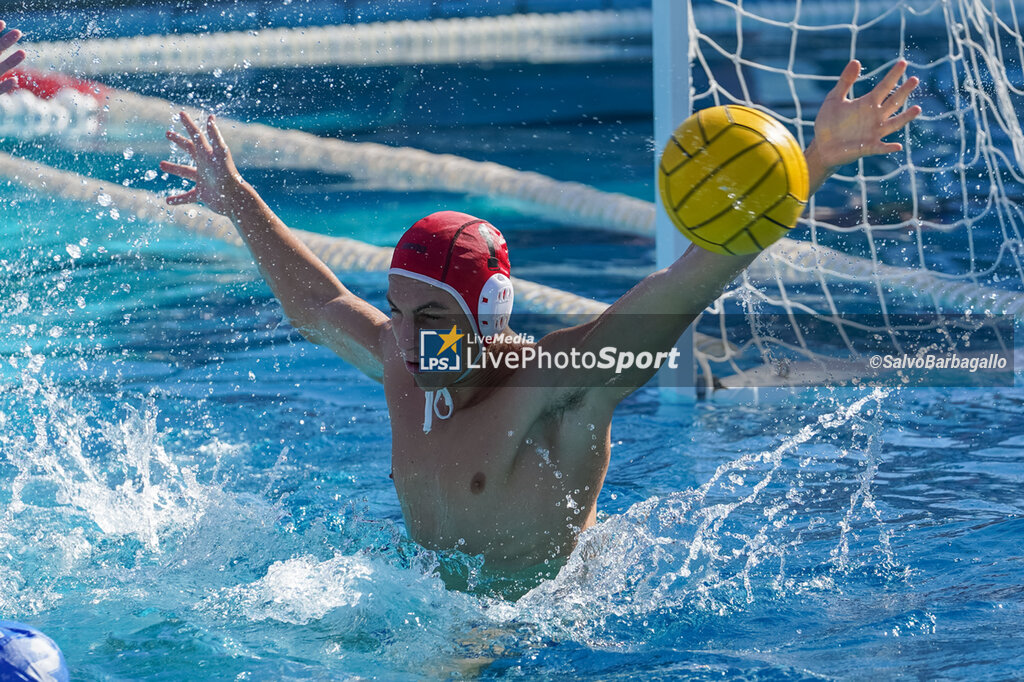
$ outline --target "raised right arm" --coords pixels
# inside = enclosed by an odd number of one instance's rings
[[[207,123],[208,139],[186,113],[181,112],[181,121],[191,138],[168,132],[168,138],[190,154],[196,166],[187,166],[165,161],[160,163],[162,170],[196,182],[194,189],[167,198],[168,204],[183,204],[201,201],[218,213],[230,217],[253,255],[258,266],[292,324],[311,342],[326,346],[371,378],[381,382],[383,376],[382,341],[389,320],[385,314],[349,291],[317,256],[291,232],[239,173],[211,115]]]

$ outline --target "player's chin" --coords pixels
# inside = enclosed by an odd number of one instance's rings
[[[452,386],[461,377],[461,372],[418,372],[413,375],[414,380],[418,387],[424,390],[436,390]]]

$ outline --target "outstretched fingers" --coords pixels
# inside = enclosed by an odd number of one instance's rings
[[[173,174],[182,178],[195,181],[199,177],[195,167],[162,160],[158,166],[165,172]]]
[[[19,65],[25,59],[26,55],[25,50],[19,50],[7,56],[0,64],[0,77]],[[0,54],[6,51],[10,48],[22,37],[22,33],[16,29],[14,29],[0,36]],[[0,94],[4,94],[15,89],[18,84],[16,78],[10,78],[0,82]],[[3,22],[0,22],[0,31],[3,31],[6,26]]]
[[[24,50],[19,50],[6,57],[0,64],[0,75],[4,74],[18,66],[25,58],[26,54]],[[4,50],[0,49],[0,53]]]
[[[880,141],[874,145],[870,152],[873,155],[884,155],[902,151],[903,145],[897,142],[884,142]]]
[[[212,150],[209,143],[204,136],[202,132],[187,113],[183,111],[178,115],[181,121],[191,138],[196,150],[202,149],[208,154],[212,154]]]
[[[888,119],[882,125],[882,138],[901,129],[911,121],[921,114],[922,110],[920,106],[915,105],[902,112],[898,115]]]
[[[20,30],[14,29],[0,36],[0,51],[5,51],[15,44],[23,35]],[[0,27],[0,31],[4,30]]]
[[[210,114],[207,121],[207,134],[211,143],[213,150],[223,157],[227,150],[227,146],[216,124],[214,115]]]
[[[198,190],[194,188],[181,194],[169,196],[166,199],[166,204],[175,205],[194,203],[198,201]]]
[[[887,117],[892,115],[898,111],[906,102],[909,96],[919,83],[918,77],[911,77],[905,81],[902,85],[885,100],[882,105],[882,112]]]
[[[25,50],[19,50],[7,56],[0,64],[0,76],[15,68],[25,59],[26,55]],[[0,55],[10,48],[22,37],[22,33],[18,30],[14,29],[0,36]],[[0,82],[0,95],[9,92],[17,87],[17,80],[13,78]],[[3,31],[6,26],[3,22],[0,22],[0,31]]]
[[[196,154],[194,145],[192,141],[173,131],[167,131],[166,135],[167,139],[174,143],[192,157],[195,158]]]
[[[896,63],[886,74],[883,78],[872,90],[869,95],[874,101],[880,104],[889,96],[907,69],[908,63],[906,60],[900,59]]]
[[[845,99],[849,94],[854,84],[860,76],[861,68],[860,62],[856,60],[851,60],[846,66],[840,75],[837,83],[827,97],[832,98]]]

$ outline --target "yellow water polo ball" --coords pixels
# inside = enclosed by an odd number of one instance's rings
[[[739,255],[759,252],[788,232],[795,225],[807,202],[809,189],[808,171],[803,153],[797,141],[783,125],[768,114],[741,105],[725,105],[704,109],[692,115],[677,128],[662,153],[658,173],[660,196],[667,212],[678,229],[694,243],[712,252]]]

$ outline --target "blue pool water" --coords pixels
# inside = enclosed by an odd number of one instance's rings
[[[65,203],[6,184],[0,187],[0,319],[7,331],[0,344],[0,616],[35,624],[61,644],[75,679],[413,679],[478,674],[484,677],[642,679],[958,677],[998,679],[1017,675],[1024,658],[1022,589],[1024,394],[1016,389],[823,390],[775,405],[664,404],[653,389],[643,389],[620,406],[612,425],[612,465],[598,503],[599,519],[560,573],[513,602],[494,592],[473,556],[425,551],[407,539],[390,472],[389,425],[382,389],[292,330],[245,252],[93,206]],[[653,267],[653,245],[646,240],[573,229],[477,197],[359,191],[341,179],[289,173],[245,173],[290,225],[389,245],[417,217],[445,206],[483,215],[504,229],[517,275],[599,299],[614,300]],[[486,159],[650,198],[650,117],[615,110],[610,94],[595,114],[515,125],[391,126],[357,136]],[[7,149],[92,175],[163,190],[169,181],[143,179],[158,157],[61,153],[44,145],[4,143]],[[383,308],[384,277],[349,273],[343,279],[355,292]],[[467,592],[446,590],[439,572],[465,573],[477,587]],[[650,102],[649,66],[629,69],[639,98]],[[583,88],[600,87],[599,72]]]

